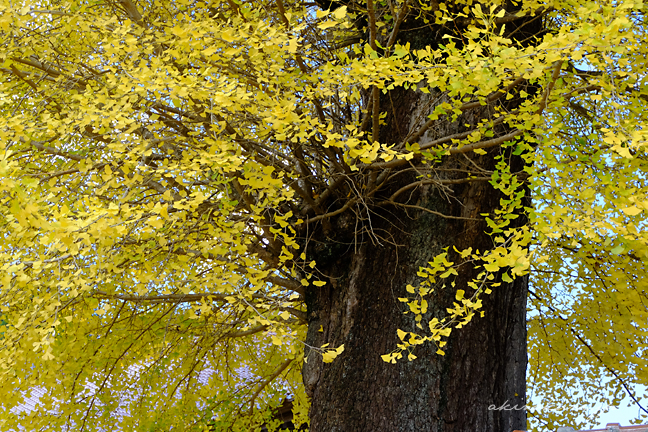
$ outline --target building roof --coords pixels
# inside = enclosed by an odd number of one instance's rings
[[[618,423],[608,423],[605,428],[601,429],[583,430],[576,431],[571,427],[559,427],[555,432],[648,432],[648,424],[640,425],[636,425],[622,426]],[[516,430],[512,432],[528,432],[526,431]]]
[[[577,431],[580,432],[648,432],[648,424],[640,425],[636,425],[622,426],[618,423],[608,423],[605,428],[601,429],[597,429],[589,430]]]

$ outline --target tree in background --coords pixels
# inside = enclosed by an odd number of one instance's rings
[[[30,430],[104,430],[118,424],[123,430],[255,430],[287,395],[295,399],[295,424],[308,421],[311,431],[508,431],[527,428],[526,411],[493,407],[555,403],[561,411],[534,411],[531,424],[551,428],[575,421],[574,403],[614,402],[626,392],[644,409],[634,387],[644,384],[648,289],[643,277],[648,256],[646,160],[645,7],[640,1],[613,2],[577,0],[490,3],[407,0],[326,2],[254,1],[45,1],[19,6],[4,0],[1,15],[0,221],[2,225],[0,307],[3,315],[0,370],[3,430],[25,425]],[[22,401],[17,395],[37,387],[48,389],[37,410],[25,416],[14,408]],[[531,401],[526,398],[528,312]]]

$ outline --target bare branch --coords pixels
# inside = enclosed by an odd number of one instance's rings
[[[27,78],[25,74],[20,71],[13,65],[11,65],[10,68],[14,75],[18,76],[18,77],[29,85],[34,91],[38,92],[38,88],[35,83]]]
[[[393,194],[387,201],[393,201],[397,196],[406,191],[423,185],[430,184],[444,185],[453,184],[460,184],[472,182],[477,181],[489,181],[493,178],[489,177],[472,177],[474,178],[454,179],[443,179],[445,180],[438,179],[420,180],[422,181],[414,182],[402,187]]]
[[[357,198],[353,198],[348,201],[347,202],[344,206],[339,209],[338,210],[321,215],[311,218],[307,219],[304,223],[308,224],[324,219],[332,217],[342,213],[358,201],[358,199]]]
[[[227,301],[227,297],[237,298],[238,294],[220,294],[212,293],[180,294],[154,295],[147,296],[143,295],[117,294],[110,294],[100,291],[93,293],[93,297],[104,299],[115,299],[137,303],[159,304],[164,303],[176,304],[180,303],[197,302],[204,299],[223,302]],[[307,322],[306,313],[293,307],[283,306],[277,306],[278,310],[287,311],[303,323]],[[252,299],[279,301],[280,300],[260,294],[251,294]]]
[[[118,0],[124,8],[128,15],[131,20],[141,25],[143,17],[142,16],[135,5],[131,0]]]
[[[308,323],[307,316],[307,314],[303,311],[290,307],[279,307],[280,310],[286,311],[297,318],[301,323],[306,324]]]
[[[487,103],[491,103],[504,96],[514,88],[526,80],[521,76],[512,81],[505,89],[493,92],[486,97],[485,102]],[[429,119],[415,134],[405,138],[404,142],[417,142],[433,124],[437,122],[437,120]],[[459,111],[464,111],[482,106],[482,101],[472,101],[464,104],[459,107]],[[503,122],[504,116],[501,116],[491,124],[494,125]]]
[[[379,141],[380,121],[380,90],[377,86],[373,86],[372,91],[372,141]],[[369,42],[372,50],[376,51],[377,47],[376,42],[376,18],[373,0],[367,0],[367,4],[369,24]]]
[[[482,141],[462,146],[452,147],[446,150],[450,154],[456,154],[467,153],[474,150],[479,149],[484,149],[493,147],[498,146],[522,134],[523,130],[515,129],[513,131],[505,135],[490,140]],[[422,144],[421,149],[428,148],[428,147]]]
[[[13,60],[22,64],[33,67],[42,71],[55,78],[56,78],[62,74],[51,66],[42,63],[34,58],[32,55],[30,59],[16,58],[14,56]]]
[[[389,205],[399,206],[402,207],[415,209],[427,212],[446,219],[464,220],[473,221],[480,221],[483,219],[454,216],[444,214],[427,208],[416,205],[413,205],[395,202],[390,200],[386,200],[376,204],[380,206]]]
[[[73,15],[67,12],[55,10],[32,10],[28,12],[30,13],[39,14],[46,14],[58,16],[70,16]]]
[[[515,129],[510,133],[490,140],[469,144],[459,147],[453,147],[443,150],[449,154],[453,154],[466,153],[478,149],[483,149],[497,146],[523,133],[521,130]],[[455,134],[420,144],[420,150],[425,150],[450,141],[464,139],[476,131],[474,130],[464,132]],[[367,166],[368,169],[378,169],[393,168],[405,165],[410,161],[403,159],[396,159],[388,162],[375,162]],[[491,124],[501,123],[505,117],[500,117]],[[414,157],[421,157],[419,155]]]
[[[236,338],[243,337],[262,332],[268,329],[270,327],[266,325],[261,325],[263,326],[258,326],[247,330],[237,331],[230,332],[224,335],[225,338]]]
[[[290,280],[278,277],[279,276],[267,276],[264,280],[275,285],[281,286],[295,292],[299,293],[303,297],[305,293],[304,287],[299,283],[295,281]]]
[[[51,139],[46,141],[34,141],[32,140],[28,142],[35,148],[46,153],[66,158],[71,160],[78,161],[85,159],[83,156],[76,155],[65,152],[52,147],[46,146],[43,144],[52,142],[59,137],[55,137]],[[21,142],[25,142],[26,141],[23,137],[19,137]]]
[[[197,293],[195,294],[178,294],[156,295],[149,295],[111,294],[100,291],[93,293],[93,297],[109,299],[116,299],[138,303],[173,303],[196,302],[205,299],[209,299],[217,301],[226,301],[226,297],[236,297],[236,294]],[[263,299],[267,297],[260,294],[253,294],[252,298]]]
[[[264,380],[262,382],[253,395],[250,402],[250,414],[252,414],[254,410],[254,404],[256,399],[261,391],[271,382],[285,370],[293,361],[293,359],[288,359],[281,364],[271,375]]]
[[[391,48],[395,42],[399,32],[400,26],[404,20],[404,19],[409,11],[409,0],[405,0],[397,17],[393,28],[387,43],[387,48]],[[391,7],[391,1],[390,4]]]
[[[544,110],[547,104],[548,99],[558,77],[559,77],[563,63],[562,60],[554,62],[554,67],[552,77],[545,91],[541,100],[540,105],[536,113],[541,114]]]

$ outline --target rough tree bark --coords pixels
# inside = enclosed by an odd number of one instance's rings
[[[303,370],[303,379],[312,404],[310,430],[314,432],[415,431],[509,432],[516,429],[526,429],[526,413],[522,410],[493,410],[488,407],[505,405],[522,407],[525,403],[526,331],[525,327],[527,280],[522,277],[493,290],[492,294],[483,296],[485,316],[452,333],[444,356],[436,354],[436,345],[429,343],[417,347],[415,361],[400,360],[397,364],[386,364],[380,357],[396,349],[396,330],[416,331],[413,317],[403,313],[407,305],[398,301],[398,297],[407,297],[405,286],[421,281],[416,273],[447,246],[485,250],[493,247],[485,222],[461,218],[476,218],[497,208],[501,195],[486,181],[455,184],[443,190],[433,187],[418,187],[399,202],[427,208],[451,217],[442,217],[412,208],[374,205],[415,179],[416,171],[407,168],[371,200],[356,205],[354,213],[344,214],[334,221],[329,234],[315,233],[308,250],[329,283],[321,288],[311,287],[306,296],[309,325],[307,344],[316,347],[328,342],[334,347],[344,344],[346,351],[331,364],[322,364],[321,356],[311,355]],[[381,97],[381,111],[387,113],[386,124],[381,128],[380,141],[389,143],[401,142],[409,131],[441,101],[438,94],[425,95],[413,90],[396,89]],[[459,154],[447,157],[437,166],[436,174],[445,179],[459,178],[457,169],[479,166],[492,171],[499,148],[492,148],[483,156]],[[469,263],[461,266],[455,288],[437,289],[429,300],[430,308],[425,318],[446,316],[446,307],[451,306],[457,289],[471,290],[465,285],[478,273]],[[448,122],[427,132],[426,138],[433,139],[461,132],[492,113],[492,105],[465,112],[456,122]],[[421,38],[421,32],[403,31],[403,42]],[[522,170],[522,159],[510,155],[514,170]],[[541,25],[537,22],[523,34],[539,33]],[[437,32],[431,43],[440,42],[441,32]],[[512,109],[519,100],[503,102]],[[504,135],[508,131],[502,126],[495,135]],[[451,261],[460,262],[460,257],[451,256]]]

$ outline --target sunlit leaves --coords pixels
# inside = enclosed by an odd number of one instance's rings
[[[129,394],[129,412],[123,428],[186,429],[212,421],[243,428],[263,421],[253,408],[278,405],[287,388],[300,400],[299,367],[305,330],[304,288],[330,287],[304,243],[314,226],[375,197],[371,178],[396,167],[424,168],[418,181],[431,183],[435,163],[450,154],[478,156],[495,147],[502,149],[495,170],[484,179],[504,196],[494,214],[482,215],[494,242],[489,250],[455,250],[456,263],[444,252],[419,270],[420,281],[407,286],[400,301],[418,330],[395,334],[396,350],[383,356],[384,361],[414,360],[416,345],[435,342],[440,356],[449,335],[482,313],[482,297],[532,270],[537,272],[530,330],[535,383],[550,394],[557,382],[554,353],[579,346],[561,365],[575,364],[575,355],[631,378],[646,347],[643,268],[648,255],[645,219],[648,197],[645,181],[645,30],[640,2],[583,2],[524,2],[520,14],[550,8],[548,33],[534,43],[517,44],[505,35],[497,20],[512,22],[498,5],[417,6],[421,19],[456,26],[454,20],[471,18],[460,37],[446,37],[435,47],[377,41],[378,50],[364,40],[347,44],[356,18],[344,6],[328,12],[283,2],[40,2],[38,7],[2,3],[0,67],[0,223],[4,229],[0,250],[2,400],[40,384],[49,390],[36,426],[60,430],[67,424],[88,428],[111,425],[107,412]],[[373,86],[382,91],[401,87],[419,90],[440,99],[422,121],[434,130],[472,108],[492,104],[493,112],[464,135],[434,141],[419,127],[402,143],[378,143],[363,123],[369,116],[366,90]],[[441,316],[429,318],[431,292],[453,289],[453,303]],[[529,226],[512,228],[516,216],[522,212],[526,181],[531,181],[535,201]],[[474,265],[482,273],[465,287],[454,286],[462,265]],[[326,363],[344,355],[344,344],[336,348],[314,348]],[[378,27],[385,37],[400,12],[394,5]],[[526,158],[526,172],[512,172],[506,152]],[[504,111],[495,101],[524,98],[516,112]],[[601,356],[599,360],[565,329],[571,328]],[[498,141],[500,124],[516,133]],[[207,370],[215,371],[202,386],[196,376]]]

